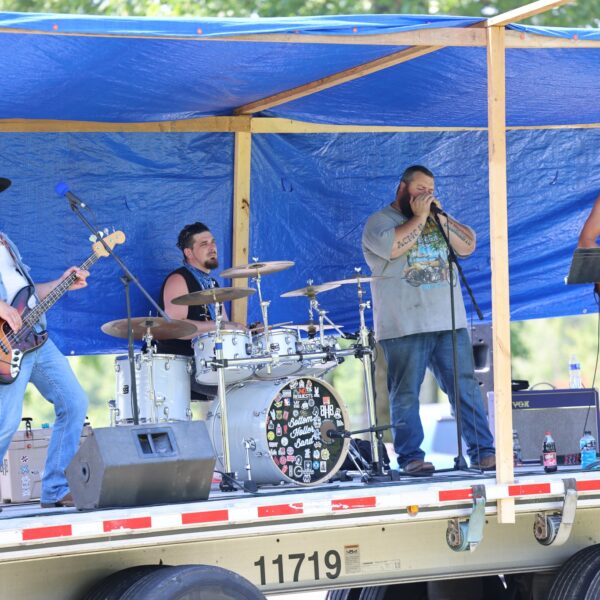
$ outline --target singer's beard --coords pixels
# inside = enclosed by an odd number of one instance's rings
[[[219,265],[217,256],[212,258],[208,258],[205,262],[203,267],[207,270],[212,270],[218,268]]]
[[[415,215],[410,204],[411,196],[407,189],[402,194],[398,199],[398,204],[403,215],[408,219],[412,218]]]

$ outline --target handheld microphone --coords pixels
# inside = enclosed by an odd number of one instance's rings
[[[445,212],[434,202],[432,202],[430,206],[430,212],[435,215],[442,215],[447,216]]]
[[[70,190],[69,186],[63,182],[58,182],[55,187],[55,192],[60,196],[64,196],[68,199],[72,209],[76,206],[82,208],[86,208],[86,204],[82,201],[74,194]]]

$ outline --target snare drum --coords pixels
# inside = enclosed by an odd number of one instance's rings
[[[349,422],[345,407],[327,382],[314,378],[295,378],[283,382],[254,380],[238,384],[226,393],[231,468],[242,481],[250,478],[246,469],[247,459],[251,469],[251,479],[259,484],[293,483],[306,486],[314,485],[328,480],[339,470],[348,452],[349,438],[331,439],[322,432],[328,429],[345,429]],[[207,416],[207,426],[218,458],[223,468],[223,449],[219,401],[215,400]]]
[[[190,407],[191,386],[190,377],[193,363],[189,357],[174,355],[135,353],[135,371],[138,405],[139,423],[153,423],[191,420],[192,414]],[[130,371],[127,354],[115,357],[116,393],[115,424],[120,425],[133,423],[133,414]]]
[[[214,348],[216,332],[209,332],[193,338],[192,342],[196,366],[195,378],[199,384],[210,385],[218,385],[218,373],[209,363],[213,361],[215,354]],[[248,332],[240,330],[225,330],[221,332],[223,340],[223,357],[227,359],[252,358],[253,347],[251,337]],[[230,384],[239,382],[251,377],[254,372],[254,365],[243,365],[224,369],[225,383]]]
[[[290,376],[300,371],[302,366],[296,354],[297,350],[298,334],[296,330],[285,328],[279,328],[269,331],[269,349],[266,349],[266,337],[264,333],[255,336],[255,341],[254,345],[255,353],[259,355],[274,354],[278,355],[278,363],[270,365],[270,373],[267,365],[258,367],[255,372],[256,377],[260,379],[277,379]]]

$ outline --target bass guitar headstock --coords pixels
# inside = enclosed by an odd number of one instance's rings
[[[117,231],[103,237],[102,241],[98,241],[92,244],[92,250],[97,257],[104,257],[108,255],[108,251],[104,245],[105,244],[112,250],[116,245],[123,244],[126,238],[124,233],[121,231]]]

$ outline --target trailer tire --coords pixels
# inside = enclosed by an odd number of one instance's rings
[[[92,589],[81,599],[84,600],[120,600],[122,594],[140,579],[157,570],[166,567],[162,565],[138,565],[113,573],[96,583]]]
[[[346,588],[342,589],[331,590],[327,593],[326,600],[359,600],[362,588]]]
[[[554,582],[550,590],[548,600],[584,600],[594,578],[600,568],[600,545],[595,545],[583,549],[572,556],[562,565]]]
[[[236,573],[219,567],[206,565],[182,565],[149,573],[124,592],[119,600],[250,600],[265,600],[265,596],[250,582]]]
[[[584,600],[594,600],[600,597],[600,571],[594,577],[591,582],[589,586],[586,594]]]

